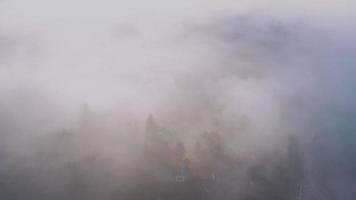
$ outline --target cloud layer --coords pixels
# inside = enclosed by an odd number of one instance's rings
[[[232,196],[240,198],[249,179],[245,176],[254,165],[272,169],[267,173],[270,180],[275,180],[274,171],[279,162],[288,160],[291,143],[297,141],[303,155],[302,164],[304,179],[300,182],[309,188],[304,198],[341,199],[354,199],[356,183],[355,136],[355,126],[353,122],[356,116],[355,97],[355,47],[352,22],[354,3],[345,0],[336,5],[323,2],[291,2],[287,4],[276,1],[249,2],[221,1],[186,1],[178,2],[154,1],[149,3],[112,1],[72,1],[51,2],[39,0],[27,1],[16,0],[0,2],[0,155],[1,198],[22,199],[26,196],[35,199],[113,199],[124,194],[122,188],[135,187],[135,170],[132,166],[140,157],[144,142],[144,122],[147,116],[154,114],[164,130],[174,135],[190,149],[204,132],[219,131],[228,155],[239,157],[243,167],[238,170],[240,180],[224,183],[220,189],[241,186]],[[219,197],[230,199],[228,195]]]

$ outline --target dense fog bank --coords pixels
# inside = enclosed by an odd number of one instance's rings
[[[344,13],[338,10],[332,16],[328,8],[302,16],[299,9],[284,8],[279,11],[262,12],[263,5],[242,3],[242,8],[227,0],[223,5],[212,3],[200,10],[198,0],[185,4],[162,5],[165,14],[154,14],[155,3],[142,10],[118,8],[118,12],[111,8],[114,2],[90,3],[78,13],[76,7],[84,6],[83,2],[68,7],[67,3],[50,5],[39,0],[34,0],[44,6],[43,10],[22,1],[0,1],[0,51],[0,199],[86,199],[275,199],[331,199],[350,200],[356,198],[355,120],[356,115],[355,74],[355,45],[352,34],[354,30],[345,21],[350,14],[346,8]],[[68,11],[68,15],[55,11],[54,7]],[[137,8],[130,4],[124,4],[130,8]],[[27,10],[20,6],[27,5]]]

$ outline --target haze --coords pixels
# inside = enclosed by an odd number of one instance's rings
[[[162,1],[129,1],[97,0],[89,1],[1,0],[0,5],[0,199],[9,199],[84,199],[163,199],[296,199],[300,200],[325,199],[352,200],[356,198],[355,120],[356,114],[356,68],[355,17],[356,3],[351,1],[284,1],[270,0],[256,1],[202,0]]]

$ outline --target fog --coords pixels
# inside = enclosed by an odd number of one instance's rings
[[[242,199],[296,199],[300,200],[329,199],[351,200],[356,198],[356,126],[354,122],[356,116],[355,43],[354,2],[345,0],[340,2],[310,1],[204,1],[198,0],[184,1],[86,1],[2,0],[0,7],[0,199],[54,199],[92,200],[143,199]]]

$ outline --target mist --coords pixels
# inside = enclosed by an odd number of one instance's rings
[[[300,200],[329,199],[351,200],[356,198],[356,126],[354,122],[356,116],[355,43],[354,2],[344,0],[339,3],[315,1],[293,1],[286,3],[275,1],[158,1],[144,2],[106,1],[68,1],[52,2],[41,0],[2,0],[0,7],[0,199],[25,199],[47,200],[71,199],[75,200],[160,199],[239,199],[244,200],[273,199],[296,199]]]

